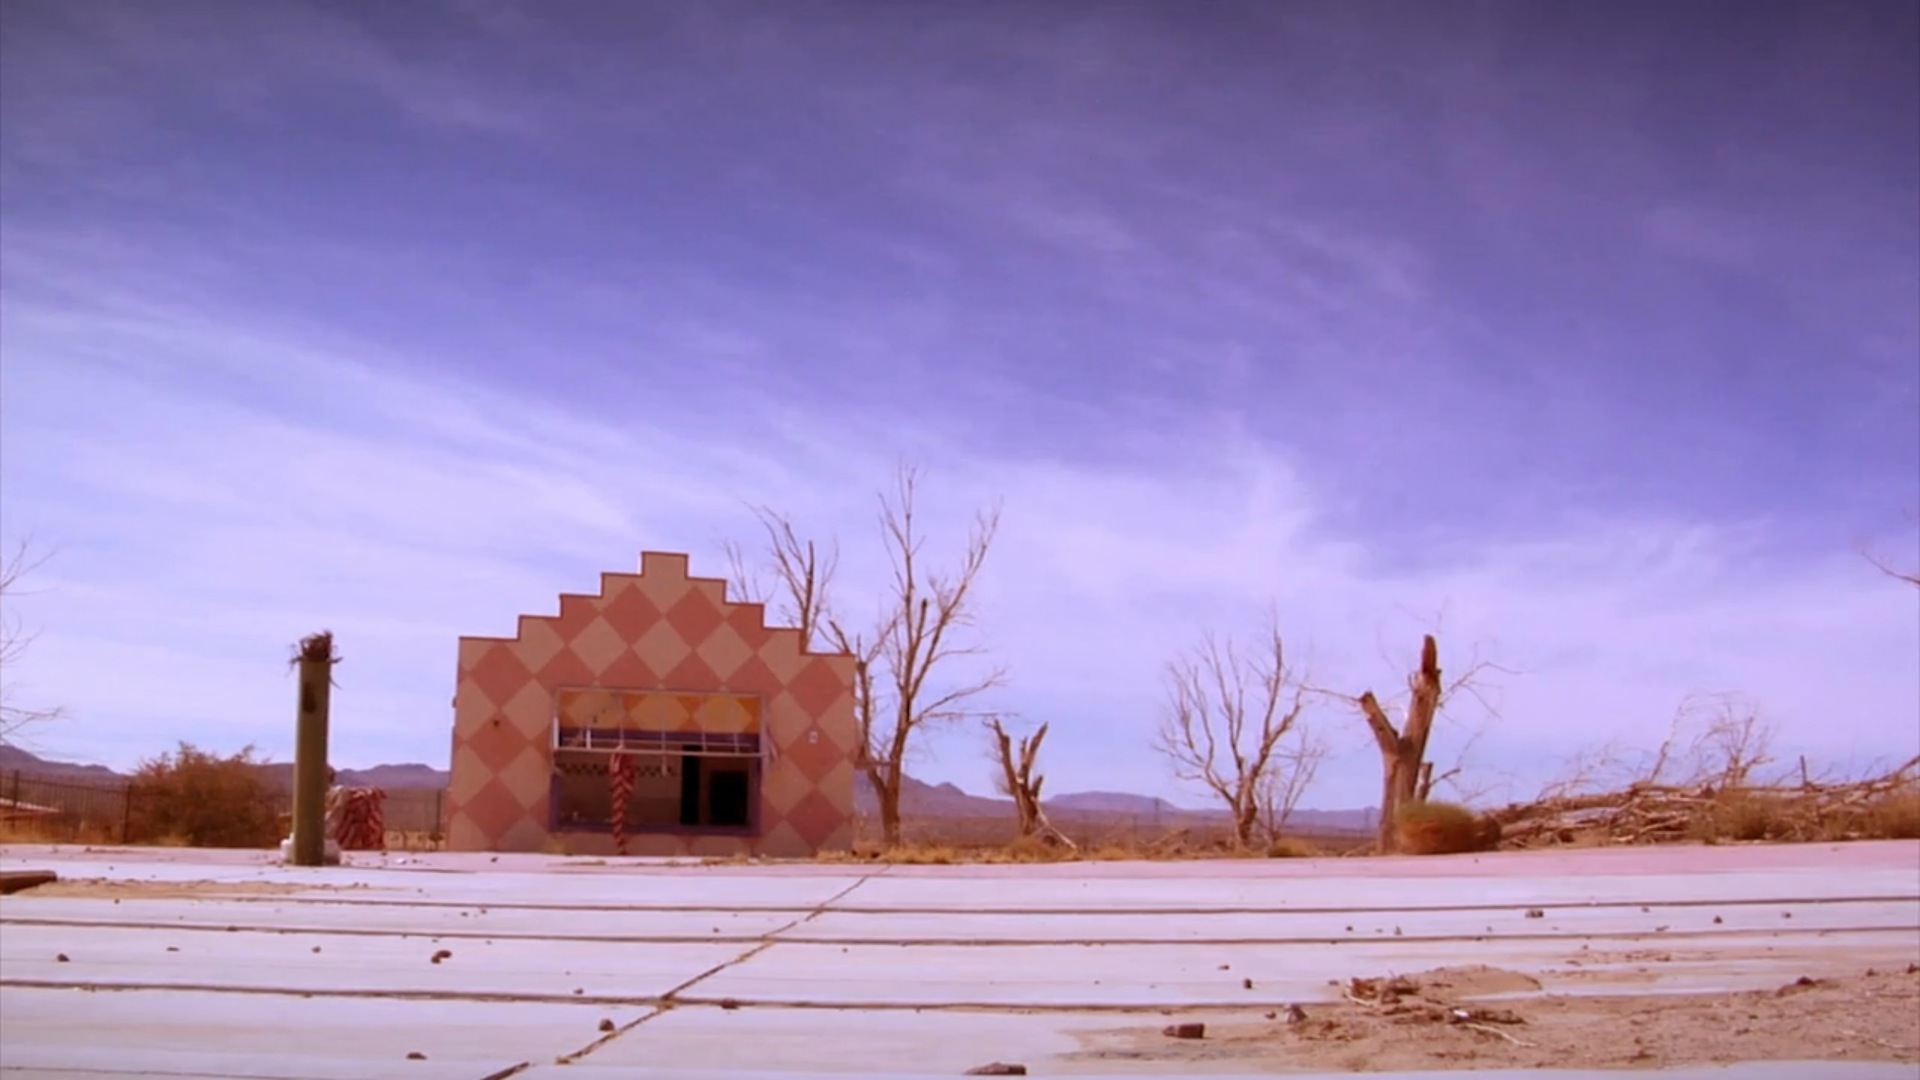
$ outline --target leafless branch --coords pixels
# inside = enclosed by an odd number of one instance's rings
[[[28,578],[52,557],[52,552],[35,555],[31,538],[22,538],[0,562],[0,741],[12,740],[29,728],[58,719],[65,714],[60,708],[18,706],[6,700],[8,693],[17,687],[18,679],[13,670],[38,637],[38,632],[26,629],[18,619],[10,602],[31,593],[23,588]]]
[[[754,507],[754,513],[765,534],[765,570],[773,577],[770,590],[758,574],[750,573],[738,546],[728,543],[727,552],[736,579],[755,601],[774,604],[773,616],[800,631],[804,648],[811,650],[819,644],[822,630],[831,618],[832,584],[839,565],[837,544],[822,550],[813,540],[800,538],[790,519],[766,507]]]

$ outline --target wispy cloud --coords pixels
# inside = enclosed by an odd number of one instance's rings
[[[1915,245],[1887,228],[1900,177],[1851,179],[1853,199],[1810,207],[1801,229],[1774,229],[1732,146],[1702,173],[1624,121],[1679,85],[1620,87],[1596,99],[1460,29],[1435,28],[1435,62],[1325,10],[1269,42],[1301,62],[1211,64],[1218,26],[1088,12],[1014,36],[983,15],[917,28],[848,6],[810,23],[749,7],[655,21],[486,3],[421,23],[274,7],[189,38],[125,5],[93,24],[10,3],[8,69],[30,41],[45,81],[3,106],[0,487],[6,526],[60,545],[43,593],[19,605],[46,632],[8,687],[72,711],[44,746],[121,765],[179,739],[289,750],[287,644],[329,625],[346,651],[335,740],[345,762],[445,758],[454,637],[499,632],[651,548],[691,550],[698,568],[722,572],[721,541],[752,536],[748,504],[771,503],[845,546],[846,609],[869,610],[883,576],[872,497],[901,457],[925,462],[935,542],[956,542],[973,507],[1004,498],[1006,526],[983,585],[982,640],[1014,675],[1000,704],[1054,724],[1052,787],[1169,789],[1147,746],[1166,660],[1206,629],[1251,630],[1272,604],[1322,686],[1395,692],[1420,632],[1439,622],[1447,663],[1500,662],[1499,721],[1479,747],[1483,771],[1534,784],[1579,746],[1657,739],[1689,692],[1741,690],[1760,702],[1793,747],[1834,759],[1920,751],[1920,599],[1877,574],[1851,546],[1911,547],[1920,425],[1898,406],[1920,383],[1898,360],[1916,310],[1895,285]],[[1502,112],[1422,144],[1428,97],[1457,112],[1492,85],[1592,104],[1594,144],[1555,156],[1554,119]],[[1373,796],[1371,753],[1358,720],[1330,704],[1318,718],[1345,748],[1314,802],[1361,804]],[[977,738],[954,732],[918,770],[983,787]],[[1329,101],[1336,68],[1396,58],[1407,75]],[[663,64],[625,72],[601,39],[641,41]],[[1585,173],[1608,150],[1630,154],[1618,193]],[[1278,33],[1249,6],[1235,39]],[[1232,111],[1246,100],[1285,102],[1272,116]]]

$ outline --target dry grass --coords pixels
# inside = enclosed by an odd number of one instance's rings
[[[37,815],[0,818],[0,844],[70,844],[109,845],[118,842],[118,828],[101,822],[88,821],[64,815]]]
[[[1268,858],[1312,858],[1321,857],[1325,854],[1319,846],[1303,838],[1289,837],[1283,836],[1272,842],[1266,852]]]
[[[1868,839],[1920,839],[1920,790],[1894,790],[1855,805],[1829,806],[1816,793],[1734,790],[1721,792],[1698,809],[1689,822],[1688,837],[1706,843],[1743,842],[1827,842]]]
[[[1499,845],[1500,825],[1458,804],[1428,801],[1409,803],[1399,808],[1396,817],[1401,852],[1414,855],[1453,854],[1491,850]]]

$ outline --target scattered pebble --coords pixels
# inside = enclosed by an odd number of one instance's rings
[[[1249,978],[1243,978],[1243,988],[1247,990],[1252,990],[1254,987],[1253,979]]]
[[[65,963],[70,962],[70,958],[64,953],[60,953],[56,955],[56,962]]]
[[[1715,915],[1712,920],[1713,924],[1718,925],[1723,924],[1723,919],[1721,916]]]
[[[1169,1025],[1163,1028],[1163,1035],[1171,1038],[1189,1040],[1201,1039],[1205,1037],[1205,1024],[1200,1022],[1188,1022]]]
[[[434,964],[438,964],[447,959],[451,958],[452,954],[450,950],[442,949],[435,952],[430,958],[430,962]]]
[[[1025,1065],[1021,1064],[999,1062],[998,1061],[968,1069],[963,1075],[988,1076],[1024,1076],[1029,1074]]]
[[[177,946],[167,946],[165,952],[176,953],[180,950]]]
[[[1540,919],[1545,917],[1545,913],[1542,909],[1536,908],[1526,910],[1525,917],[1531,919]]]
[[[721,998],[718,1004],[721,1009],[729,1011],[736,1010],[741,1007],[738,999],[729,998]]]
[[[312,947],[311,951],[316,954],[320,953],[322,950],[320,946],[317,945]]]
[[[423,1052],[417,1051],[411,1051],[405,1056],[409,1060],[418,1060],[422,1061],[426,1060],[426,1056]]]
[[[610,1033],[616,1031],[616,1026],[613,1020],[609,1018],[603,1018],[599,1021],[598,1030],[603,1033]]]

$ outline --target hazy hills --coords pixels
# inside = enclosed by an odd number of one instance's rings
[[[1224,811],[1181,807],[1156,797],[1120,792],[1095,791],[1064,794],[1045,800],[1045,806],[1058,823],[1123,822],[1137,825],[1176,828],[1216,823],[1225,817]],[[970,794],[953,783],[930,784],[908,776],[903,782],[901,813],[906,820],[1000,818],[1013,816],[1010,799]],[[23,749],[0,742],[0,780],[11,771],[84,783],[123,783],[126,776],[103,766],[78,764],[43,758]],[[340,781],[347,786],[377,787],[392,791],[444,788],[449,772],[416,762],[339,770]],[[1378,810],[1368,808],[1351,810],[1299,810],[1292,819],[1294,827],[1305,831],[1364,832],[1375,828]],[[277,790],[292,790],[292,763],[271,763],[260,766],[269,781]],[[877,813],[877,803],[869,784],[856,783],[856,809],[865,816]]]

